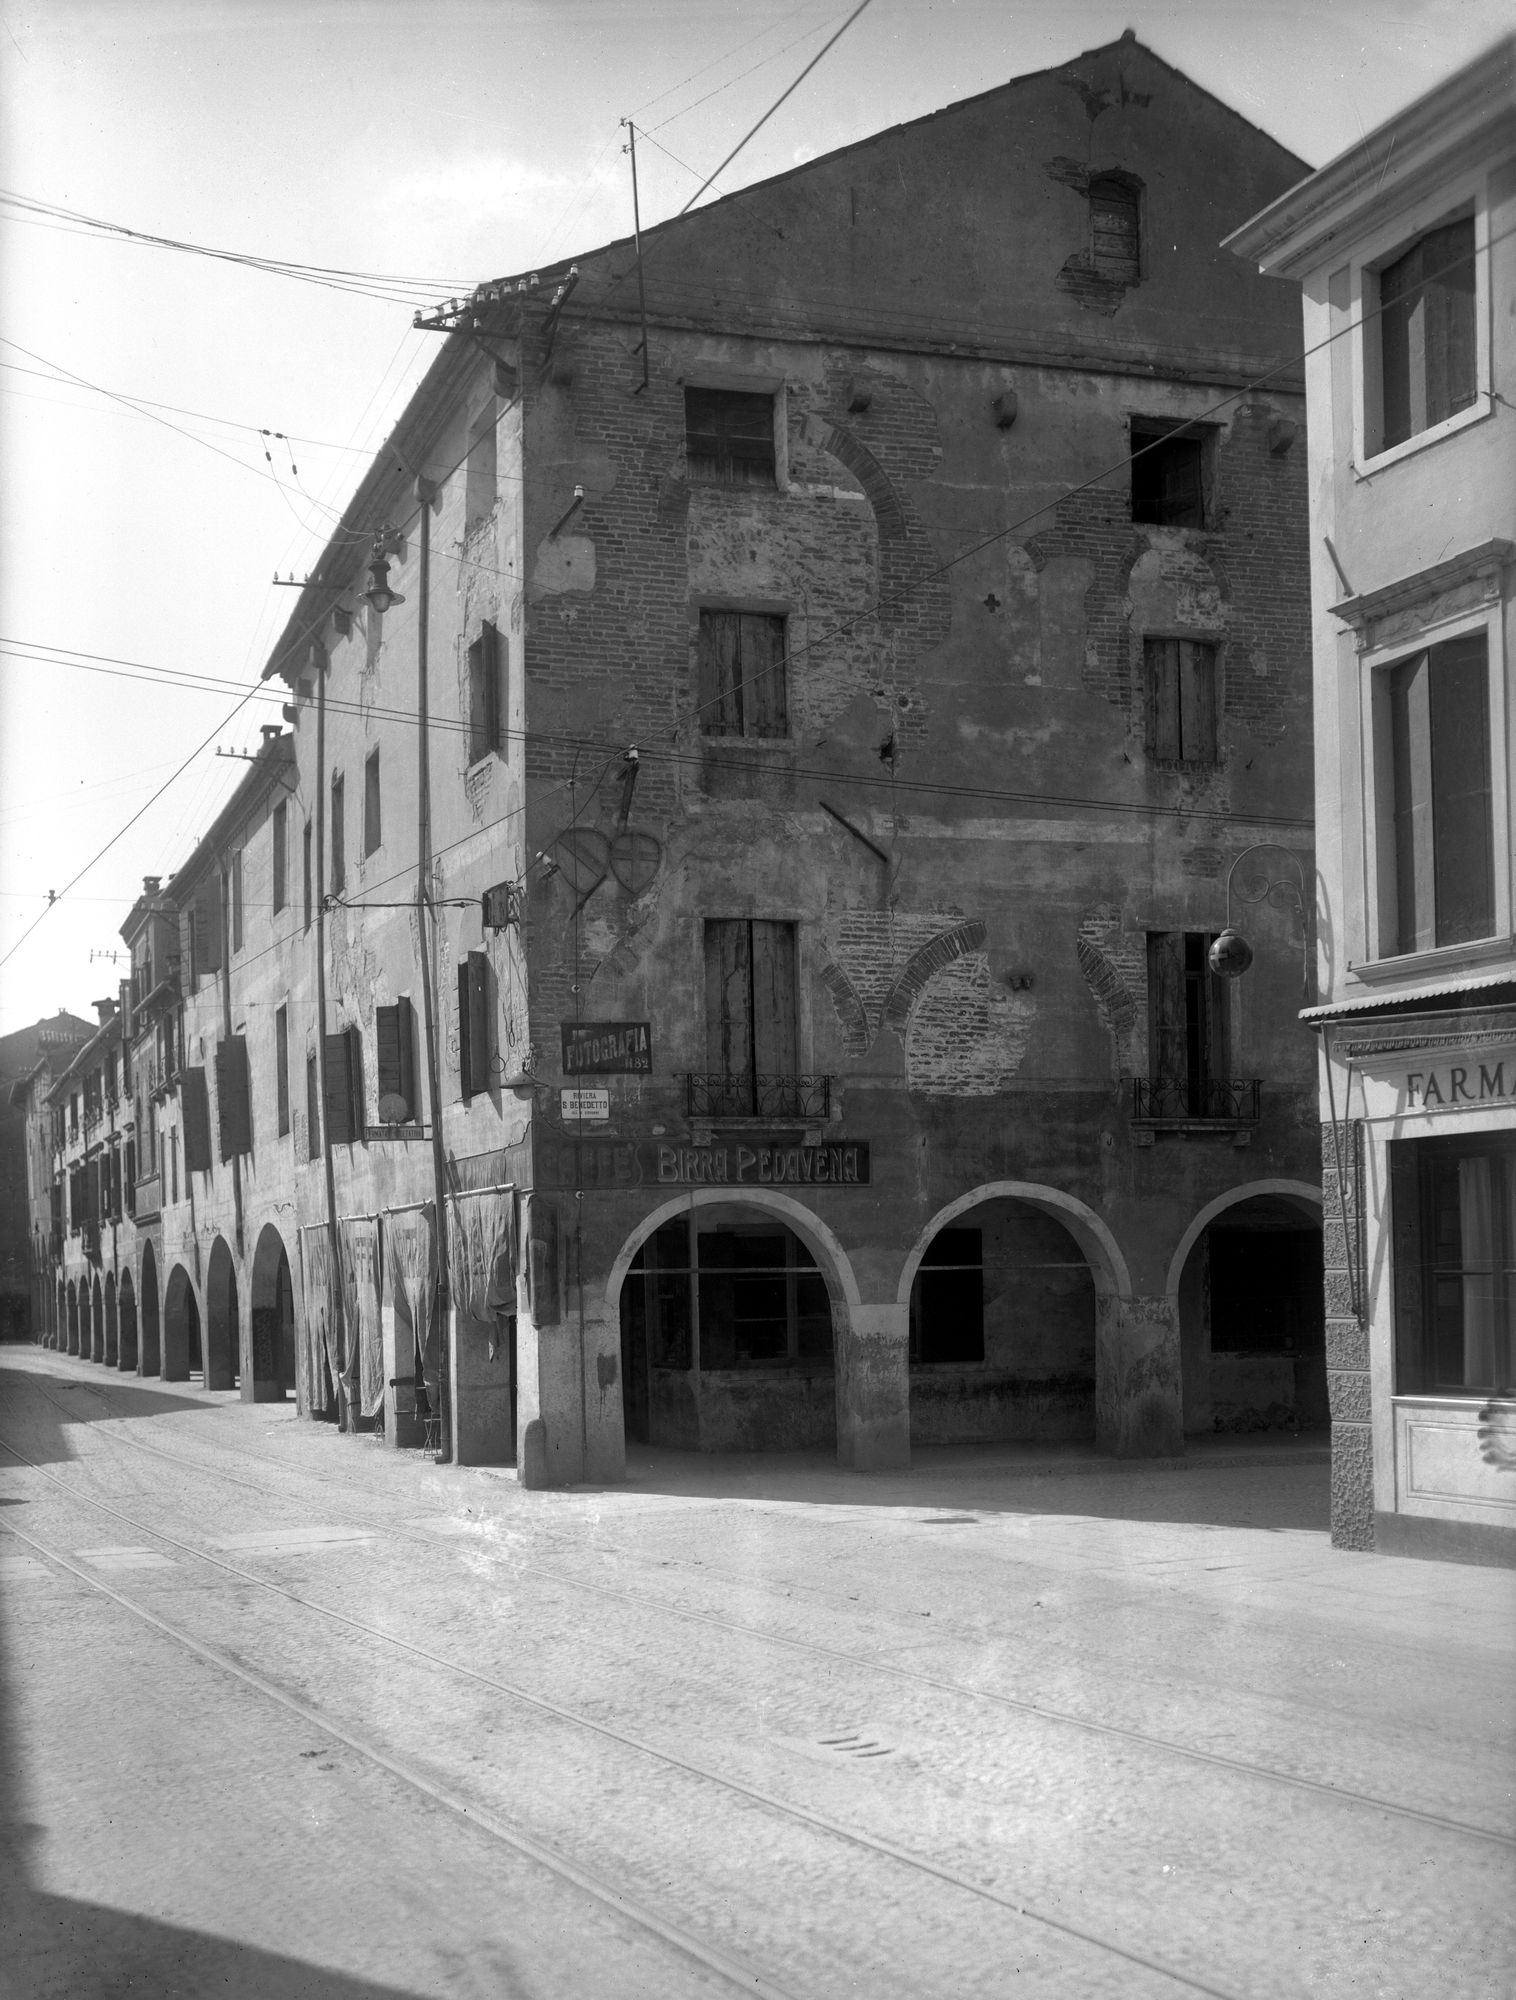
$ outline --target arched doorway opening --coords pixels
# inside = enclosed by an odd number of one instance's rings
[[[256,1246],[251,1279],[252,1372],[256,1399],[281,1400],[296,1390],[295,1318],[292,1276],[288,1256],[278,1229],[272,1223],[264,1226]]]
[[[118,1366],[121,1372],[135,1372],[138,1360],[138,1338],[136,1300],[130,1269],[122,1271],[118,1296],[119,1335]]]
[[[70,1355],[76,1356],[80,1355],[80,1319],[77,1292],[75,1282],[71,1280],[67,1284],[66,1299],[67,1350]]]
[[[106,1275],[104,1283],[104,1338],[103,1361],[107,1367],[117,1366],[119,1333],[118,1318],[118,1307],[115,1276],[113,1272]]]
[[[1169,1290],[1177,1302],[1181,1340],[1184,1428],[1186,1435],[1325,1428],[1329,1422],[1326,1378],[1320,1193],[1307,1183],[1261,1182],[1244,1186],[1208,1205],[1191,1223],[1170,1267]]]
[[[1113,1261],[1101,1254],[1103,1224],[1055,1191],[1021,1188],[1014,1192],[983,1189],[942,1211],[908,1262],[911,1443],[1092,1440],[1096,1434],[1097,1317],[1099,1293],[1118,1289]]]
[[[224,1239],[218,1235],[211,1248],[206,1275],[205,1386],[208,1390],[225,1390],[237,1387],[240,1359],[240,1326],[238,1288],[231,1252]]]
[[[105,1331],[102,1287],[98,1274],[93,1281],[92,1292],[91,1335],[88,1358],[97,1363],[103,1362],[105,1350]]]
[[[176,1264],[170,1274],[165,1293],[162,1321],[162,1379],[183,1381],[202,1371],[200,1320],[198,1304],[188,1272],[182,1264]]]
[[[67,1327],[68,1323],[67,1300],[64,1283],[60,1276],[57,1282],[56,1291],[56,1320],[51,1344],[56,1348],[67,1350]]]
[[[159,1302],[155,1255],[151,1242],[145,1242],[143,1248],[141,1280],[140,1348],[139,1371],[142,1376],[158,1376],[161,1368]]]
[[[834,1310],[846,1307],[839,1263],[825,1229],[798,1204],[787,1199],[722,1201],[701,1190],[693,1199],[650,1216],[616,1261],[611,1286],[619,1285],[623,1418],[628,1442],[706,1452],[776,1450],[823,1447],[837,1440]]]

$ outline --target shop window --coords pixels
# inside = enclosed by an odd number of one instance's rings
[[[286,804],[281,803],[274,808],[272,816],[271,896],[273,912],[278,913],[285,907],[287,898],[287,852],[288,814]]]
[[[628,1273],[632,1311],[652,1368],[677,1370],[780,1369],[808,1363],[830,1365],[833,1349],[831,1310],[825,1282],[808,1247],[790,1230],[770,1222],[695,1229],[687,1216],[665,1224],[642,1248]]]
[[[1471,215],[1429,231],[1377,272],[1381,435],[1378,448],[1387,449],[1429,429],[1475,402],[1477,390],[1475,223]]]
[[[1207,956],[1214,937],[1212,933],[1165,932],[1148,933],[1149,1064],[1148,1116],[1201,1118],[1223,1115],[1226,1109],[1226,982],[1210,970]]]
[[[1123,177],[1106,175],[1093,178],[1088,187],[1091,233],[1091,254],[1096,272],[1116,283],[1133,286],[1140,281],[1140,200],[1138,187]]]
[[[1185,639],[1149,635],[1143,640],[1146,689],[1146,731],[1148,755],[1159,761],[1197,766],[1214,766],[1218,761],[1218,724],[1217,649],[1212,645]]]
[[[784,738],[789,733],[784,616],[702,608],[699,614],[698,659],[698,712],[702,734]]]
[[[1394,1144],[1391,1165],[1395,1241],[1396,1389],[1403,1394],[1482,1396],[1516,1382],[1516,1146],[1509,1137],[1451,1138]]]
[[[364,804],[363,813],[363,851],[366,858],[381,846],[382,834],[380,776],[380,753],[376,747],[367,757],[365,764]]]
[[[984,1314],[982,1230],[970,1227],[946,1227],[938,1232],[924,1254],[913,1285],[910,1303],[909,1356],[912,1365],[924,1366],[984,1361]]]
[[[343,774],[337,773],[331,780],[330,847],[330,889],[334,896],[340,895],[345,887],[345,788]]]
[[[687,465],[691,478],[730,484],[774,486],[776,479],[775,427],[775,397],[770,394],[716,388],[686,387],[685,396]]]
[[[782,1079],[797,1080],[797,966],[796,927],[790,922],[723,918],[704,924],[708,1071],[725,1084],[719,1109],[730,1115],[753,1115],[772,1106],[772,1085]]]
[[[279,1006],[275,1015],[276,1094],[277,1108],[277,1132],[279,1136],[289,1135],[291,1126],[288,1013],[288,1006]]]
[[[1130,427],[1132,520],[1138,523],[1195,529],[1209,527],[1212,508],[1210,497],[1214,458],[1214,430],[1162,419],[1132,417]]]
[[[1485,633],[1477,632],[1446,641],[1376,673],[1376,747],[1379,772],[1379,823],[1388,853],[1381,856],[1380,952],[1387,957],[1489,937],[1494,932],[1494,853],[1488,670]]]
[[[487,621],[481,627],[480,636],[468,647],[469,693],[469,763],[476,763],[487,755],[504,753],[506,745],[506,681],[507,651],[505,642],[494,625]]]

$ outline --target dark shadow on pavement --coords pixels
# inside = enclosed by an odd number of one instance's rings
[[[17,1442],[36,1463],[66,1462],[75,1456],[66,1438],[69,1427],[92,1422],[150,1417],[215,1407],[225,1397],[190,1396],[128,1376],[116,1376],[68,1357],[48,1356],[48,1365],[19,1368],[0,1361],[0,1438],[6,1434],[8,1417],[15,1423]],[[8,1453],[0,1452],[0,1468],[16,1462]],[[20,1417],[25,1413],[25,1441],[22,1445]]]

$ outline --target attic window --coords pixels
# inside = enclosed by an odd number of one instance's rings
[[[725,389],[686,387],[685,394],[687,455],[689,472],[693,478],[732,484],[775,485],[774,395]]]
[[[1198,529],[1207,527],[1211,511],[1210,495],[1214,434],[1208,427],[1135,417],[1131,421],[1132,521],[1139,523]]]
[[[1088,188],[1091,228],[1091,253],[1095,272],[1117,284],[1134,285],[1140,282],[1140,209],[1138,188],[1123,178],[1106,174],[1091,181]]]

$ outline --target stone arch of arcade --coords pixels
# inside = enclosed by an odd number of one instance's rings
[[[138,1366],[139,1344],[137,1301],[130,1267],[121,1271],[118,1294],[118,1367],[123,1372],[135,1372]]]
[[[176,1263],[171,1269],[164,1292],[161,1337],[161,1375],[164,1380],[183,1381],[203,1369],[199,1303],[189,1273],[183,1263]]]
[[[116,1367],[118,1362],[119,1323],[116,1279],[113,1271],[105,1274],[103,1291],[104,1301],[104,1337],[102,1359],[106,1366]]]
[[[251,1275],[251,1369],[254,1400],[281,1400],[296,1390],[295,1312],[292,1272],[285,1244],[275,1224],[264,1224],[255,1249]]]
[[[851,1261],[830,1226],[798,1200],[768,1188],[687,1189],[640,1218],[621,1245],[606,1280],[602,1313],[620,1332],[620,1413],[624,1436],[660,1445],[707,1451],[782,1449],[835,1443],[846,1464],[851,1414],[845,1400],[863,1307]],[[738,1327],[766,1356],[757,1366],[741,1348]]]
[[[1272,1178],[1244,1183],[1221,1194],[1198,1211],[1182,1235],[1167,1269],[1166,1291],[1180,1334],[1184,1433],[1321,1427],[1327,1421],[1323,1307],[1321,1285],[1322,1194],[1311,1182]]]
[[[71,1279],[67,1283],[65,1308],[66,1320],[66,1352],[77,1357],[80,1353],[80,1318],[78,1293],[75,1281]]]
[[[92,1304],[90,1345],[87,1358],[97,1363],[105,1361],[105,1325],[103,1289],[98,1273],[94,1278],[91,1290]]]
[[[906,1334],[909,1435],[914,1443],[1052,1442],[1102,1437],[1101,1406],[1120,1405],[1120,1338],[1133,1293],[1128,1261],[1109,1225],[1090,1207],[1057,1187],[1020,1181],[994,1181],[976,1186],[938,1210],[910,1247],[900,1271],[895,1309]]]
[[[240,1305],[236,1271],[230,1247],[220,1234],[213,1241],[207,1263],[205,1283],[204,1383],[207,1390],[227,1390],[237,1386],[240,1367]]]
[[[156,1256],[151,1240],[143,1242],[142,1253],[138,1370],[145,1377],[157,1377],[162,1369],[159,1289]]]

